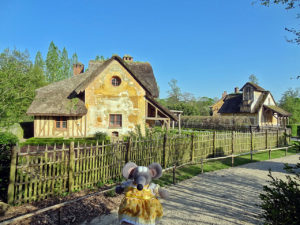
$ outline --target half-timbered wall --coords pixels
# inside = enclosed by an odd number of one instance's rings
[[[86,134],[86,121],[85,123],[86,118],[85,116],[77,117],[67,117],[67,127],[66,129],[60,128],[56,128],[56,121],[54,116],[35,116],[34,121],[34,137],[84,137]]]

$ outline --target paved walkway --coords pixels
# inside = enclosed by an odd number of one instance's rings
[[[266,184],[268,179],[267,175],[270,167],[276,177],[284,178],[286,174],[283,168],[283,163],[296,164],[299,160],[299,154],[281,158],[260,162],[247,164],[242,166],[217,171],[203,174],[182,182],[169,188],[170,196],[170,200],[162,200],[164,211],[164,216],[159,225],[180,225],[213,224],[261,224],[260,219],[256,217],[260,212],[260,208],[256,205],[260,203],[258,196],[262,191],[262,186]],[[94,225],[98,224],[105,225],[112,225],[117,224],[117,212],[113,210],[112,214],[96,218],[89,223],[83,223]]]

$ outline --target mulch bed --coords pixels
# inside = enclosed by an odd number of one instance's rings
[[[115,197],[110,197],[105,194],[99,194],[69,204],[56,210],[52,210],[27,219],[16,221],[18,222],[10,223],[13,225],[34,225],[47,224],[52,225],[63,224],[67,225],[70,224],[75,225],[83,223],[85,221],[89,222],[94,218],[100,215],[109,214],[111,210],[112,210],[118,207],[122,199],[123,195],[118,195]],[[24,204],[20,206],[14,206],[9,208],[6,212],[4,216],[0,216],[0,222],[15,217],[22,215],[57,204],[74,199],[81,197],[85,195],[93,193],[93,191],[80,191],[82,192],[72,193],[71,195],[64,197],[57,197],[46,200],[39,202],[34,202],[30,204]]]

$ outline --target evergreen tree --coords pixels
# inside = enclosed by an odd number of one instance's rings
[[[45,63],[43,59],[40,51],[38,51],[35,58],[34,66],[36,66],[40,68],[40,69],[44,71],[45,67]]]
[[[76,53],[75,52],[72,56],[71,62],[71,66],[72,68],[74,64],[78,63],[78,57]]]
[[[50,83],[58,81],[62,79],[60,72],[61,72],[60,52],[57,46],[56,47],[53,41],[51,41],[48,51],[46,61],[46,73],[47,81]]]
[[[64,79],[71,77],[72,74],[69,72],[71,71],[70,66],[71,68],[70,63],[70,59],[68,58],[68,54],[66,49],[64,47],[63,49],[60,60],[61,69],[60,74],[61,80]]]

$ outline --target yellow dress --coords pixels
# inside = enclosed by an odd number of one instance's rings
[[[120,205],[118,215],[119,213],[119,219],[120,223],[125,222],[130,223],[134,225],[154,225],[163,215],[163,211],[162,206],[157,198],[159,185],[153,184],[144,186],[143,190],[139,191],[136,186],[131,183],[127,186],[125,186],[125,196],[122,201]]]

